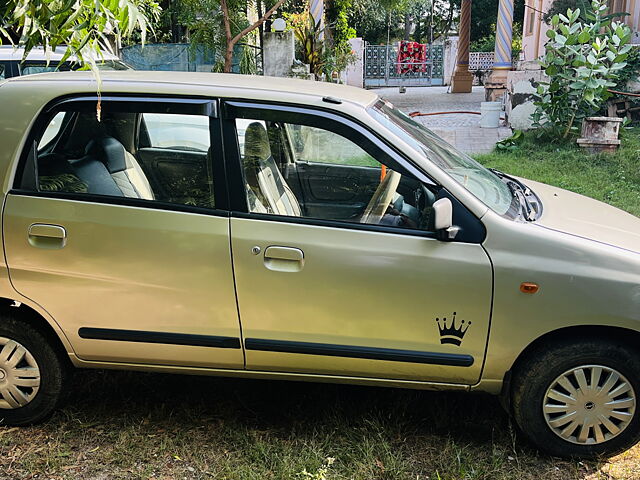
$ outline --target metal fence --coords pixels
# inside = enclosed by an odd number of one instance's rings
[[[403,86],[420,86],[443,85],[444,81],[444,45],[427,45],[425,62],[415,63],[409,63],[397,62],[399,45],[366,45],[364,59],[364,88]]]
[[[148,44],[144,45],[135,45],[124,47],[121,51],[122,60],[137,70],[144,70],[206,72],[211,72],[218,59],[214,53],[201,48],[194,48],[189,44]]]

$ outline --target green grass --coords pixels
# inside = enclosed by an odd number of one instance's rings
[[[555,145],[543,138],[538,140],[531,133],[525,136],[518,150],[511,152],[494,151],[490,154],[476,156],[477,160],[486,165],[514,175],[523,177],[564,188],[608,203],[640,217],[640,128],[624,129],[621,133],[621,148],[615,154],[586,155],[575,145]]]
[[[588,480],[605,479],[630,480],[640,478],[640,446],[608,462],[580,462],[555,459],[535,452],[517,433],[495,398],[480,394],[442,393],[337,385],[162,375],[127,372],[79,371],[68,404],[44,425],[19,429],[0,427],[0,479],[39,478],[104,480],[111,479],[195,479],[438,480]]]

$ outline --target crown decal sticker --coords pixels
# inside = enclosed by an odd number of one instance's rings
[[[453,318],[449,324],[446,317],[442,318],[435,318],[439,331],[441,344],[450,344],[460,346],[465,335],[471,324],[471,322],[465,322],[465,320],[461,321],[458,327],[456,327],[456,312],[453,312]]]

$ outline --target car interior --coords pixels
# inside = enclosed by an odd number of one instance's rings
[[[38,146],[38,177],[40,190],[73,193],[84,193],[141,199],[213,208],[213,190],[208,160],[209,150],[191,150],[180,148],[158,148],[151,145],[142,113],[109,113],[98,121],[94,112],[67,112],[59,130],[48,143]]]
[[[249,212],[295,217],[301,216],[343,222],[376,224],[432,231],[432,207],[438,193],[433,186],[427,186],[412,177],[387,168],[355,145],[347,145],[348,140],[337,141],[329,132],[279,122],[245,121],[237,129]],[[182,145],[153,146],[145,115],[140,113],[106,112],[98,122],[94,111],[64,112],[56,133],[47,135],[38,148],[38,181],[40,190],[115,196],[214,208],[210,148],[203,146],[193,148]],[[358,161],[350,162],[349,154],[358,151]],[[312,150],[309,145],[316,149],[316,156],[304,157]],[[318,162],[317,150],[325,156]]]
[[[288,216],[302,216],[330,220],[397,226],[430,230],[431,208],[437,193],[410,176],[401,174],[383,166],[363,151],[358,155],[366,154],[369,165],[357,165],[358,161],[342,163],[331,156],[340,157],[340,151],[348,140],[336,141],[335,134],[323,135],[310,141],[315,143],[315,147],[329,152],[328,158],[318,161],[308,161],[304,156],[305,150],[304,145],[295,146],[295,141],[291,134],[298,130],[304,133],[305,127],[275,122],[245,121],[245,126],[238,124],[238,133],[240,141],[249,209],[255,213],[269,213]],[[319,134],[311,129],[308,134]]]

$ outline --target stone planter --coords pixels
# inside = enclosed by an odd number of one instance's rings
[[[615,152],[621,143],[618,138],[620,126],[624,119],[616,117],[588,117],[583,120],[581,133],[581,137],[576,141],[585,151],[591,154],[606,152]]]

